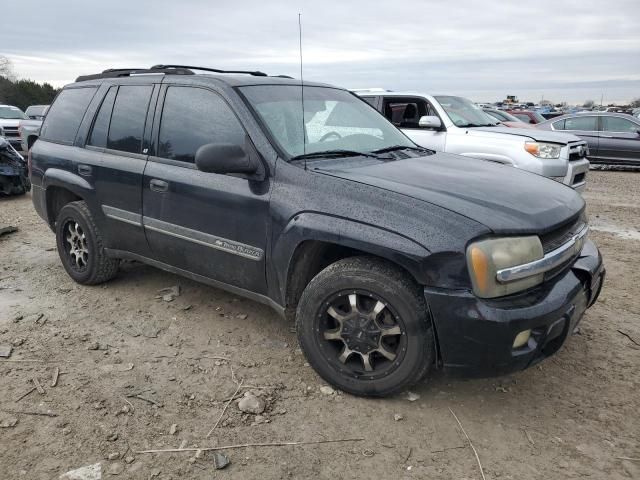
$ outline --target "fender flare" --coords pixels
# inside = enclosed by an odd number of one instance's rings
[[[425,258],[430,255],[430,251],[415,241],[403,235],[373,225],[335,216],[314,212],[302,212],[291,218],[281,233],[274,241],[272,251],[272,260],[274,266],[279,298],[284,304],[287,289],[288,275],[292,267],[292,260],[297,249],[304,241],[319,241],[351,248],[384,258],[402,267],[410,273],[418,282],[422,281],[421,265]]]
[[[42,188],[47,189],[52,186],[64,188],[81,197],[85,198],[93,193],[94,189],[92,185],[88,183],[85,179],[75,174],[65,170],[53,168],[46,169],[42,183]]]
[[[94,187],[86,180],[78,175],[65,170],[54,168],[48,168],[45,172],[42,179],[42,188],[44,191],[44,198],[42,203],[43,213],[46,217],[45,221],[51,226],[53,221],[49,217],[49,204],[51,192],[50,187],[58,187],[66,190],[87,201],[93,200],[94,196]]]

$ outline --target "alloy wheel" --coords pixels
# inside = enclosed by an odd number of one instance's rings
[[[331,361],[340,369],[346,369],[355,376],[378,377],[385,376],[398,366],[406,349],[405,334],[403,324],[391,305],[369,292],[361,291],[340,292],[325,302],[320,312],[319,333],[321,345]]]
[[[71,267],[78,272],[82,272],[88,267],[89,255],[89,250],[85,233],[80,225],[74,220],[70,220],[66,222],[63,230],[64,234],[64,243],[65,251],[69,259]]]

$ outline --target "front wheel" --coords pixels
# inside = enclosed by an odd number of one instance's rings
[[[303,293],[298,306],[296,319],[299,343],[311,366],[328,382],[349,393],[366,396],[386,396],[407,388],[425,376],[434,359],[434,343],[424,298],[418,285],[406,274],[394,265],[368,257],[353,257],[336,262],[323,270],[310,282]]]

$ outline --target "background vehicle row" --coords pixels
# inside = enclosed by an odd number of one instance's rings
[[[640,120],[630,115],[607,112],[585,112],[581,113],[561,116],[537,125],[539,129],[571,133],[587,141],[589,148],[589,158],[594,163],[599,163],[623,165],[640,165]]]
[[[407,92],[385,92],[357,90],[357,94],[383,114],[419,145],[434,150],[487,160],[512,166],[554,179],[579,191],[584,190],[589,165],[586,142],[573,135],[529,129],[507,128],[498,126],[498,121],[483,112],[481,108],[470,101],[461,97],[441,95],[437,96]]]

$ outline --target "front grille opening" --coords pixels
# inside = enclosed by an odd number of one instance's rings
[[[546,254],[558,248],[568,241],[586,225],[586,219],[583,214],[577,219],[551,232],[540,236],[543,248],[544,254]]]

